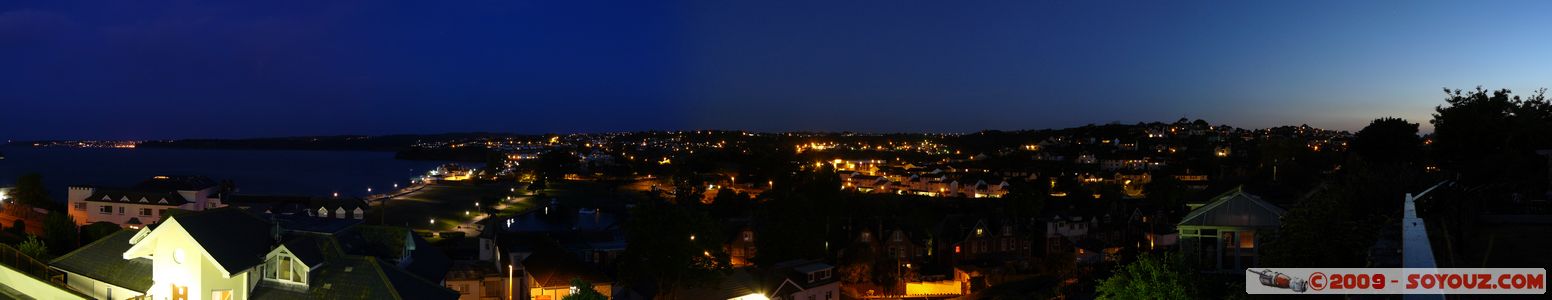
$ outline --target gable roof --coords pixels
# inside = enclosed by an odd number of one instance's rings
[[[172,224],[178,224],[220,268],[230,274],[236,274],[263,263],[265,255],[272,251],[271,223],[234,206],[172,216],[166,224],[156,229],[161,230]],[[160,236],[159,231],[154,231],[146,239]],[[136,246],[144,244],[147,240],[141,240]],[[129,255],[126,250],[125,256]]]
[[[127,202],[141,204],[155,204],[171,206],[177,206],[189,203],[183,196],[175,191],[151,191],[131,189],[97,188],[92,194],[82,200],[94,202],[122,203]]]
[[[1251,194],[1244,193],[1242,185],[1215,197],[1212,202],[1187,214],[1177,225],[1190,226],[1226,226],[1249,227],[1277,227],[1280,223],[1280,218],[1286,211]]]
[[[129,241],[139,231],[133,230],[123,230],[100,239],[69,253],[55,259],[49,263],[50,267],[103,282],[111,285],[142,292],[150,289],[153,284],[152,279],[152,264],[149,259],[139,258],[126,260],[121,256],[131,245]]]

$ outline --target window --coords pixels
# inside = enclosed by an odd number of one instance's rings
[[[118,207],[118,211],[117,209],[118,215],[124,215],[125,213],[125,207],[121,207]]]
[[[216,300],[232,300],[232,291],[228,289],[229,290],[216,290],[212,291],[211,299]]]
[[[159,209],[157,213],[158,216],[165,216],[167,209]]]
[[[87,209],[87,203],[83,202],[79,202],[81,203],[75,203],[74,207],[76,211],[77,210],[84,211]]]
[[[825,296],[825,300],[832,300],[833,296],[833,292],[829,291],[826,291]]]
[[[113,214],[112,213],[112,206],[104,205],[99,208],[100,214],[107,215]]]
[[[280,260],[279,274],[279,278],[283,280],[292,280],[292,263],[290,257],[281,257]]]
[[[140,210],[140,216],[151,216],[152,214],[152,210],[148,208],[143,208],[141,209]]]
[[[743,237],[742,236],[743,241],[748,242],[752,241],[752,237],[753,233],[750,231],[744,231],[742,235]]]

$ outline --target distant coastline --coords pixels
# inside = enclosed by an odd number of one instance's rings
[[[418,145],[441,143],[452,141],[498,137],[532,137],[530,136],[500,133],[456,133],[421,135],[395,135],[373,136],[349,135],[235,139],[205,139],[97,141],[53,140],[21,141],[10,142],[5,146],[47,148],[55,147],[66,148],[112,148],[123,149],[146,148],[240,150],[283,150],[395,152],[395,160],[484,162],[493,152],[485,148],[461,148],[451,149],[431,147],[418,147]]]

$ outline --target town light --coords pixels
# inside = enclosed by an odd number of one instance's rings
[[[690,235],[689,238],[690,241],[694,241],[696,238],[696,236],[694,235]]]
[[[369,193],[371,193],[373,189],[370,187],[369,187],[365,190]]]
[[[767,300],[771,299],[762,294],[756,293],[752,293],[750,294],[730,299],[731,300]]]
[[[339,197],[339,193],[337,192],[333,192],[332,195],[334,198],[338,198]]]

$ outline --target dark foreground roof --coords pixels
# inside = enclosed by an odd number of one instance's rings
[[[129,260],[122,259],[123,254],[132,245],[128,241],[139,231],[133,230],[123,230],[105,237],[58,258],[50,262],[50,266],[57,269],[94,279],[109,284],[136,291],[146,291],[152,287],[152,265],[149,259],[140,258]]]
[[[270,222],[246,211],[235,207],[228,207],[170,217],[186,230],[201,247],[220,265],[233,275],[263,263],[265,255],[274,248],[271,234],[272,226]]]
[[[569,253],[556,242],[549,239],[541,239],[531,255],[521,261],[525,271],[533,276],[535,281],[543,287],[568,286],[572,278],[578,278],[596,283],[604,283],[613,282],[609,278]]]

